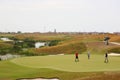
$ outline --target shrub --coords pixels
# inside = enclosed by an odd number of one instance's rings
[[[34,56],[35,54],[30,50],[24,50],[18,53],[22,54],[20,55],[30,56]]]
[[[4,54],[10,53],[10,52],[13,47],[13,45],[6,43],[0,43],[0,54],[2,55],[6,55]]]
[[[25,38],[23,41],[23,46],[24,48],[28,48],[35,47],[35,41],[29,38]]]
[[[51,42],[50,40],[49,46],[54,46],[58,44],[59,40],[52,40]]]

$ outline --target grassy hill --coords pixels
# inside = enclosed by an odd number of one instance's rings
[[[110,48],[118,47],[117,45],[111,44],[107,46],[105,44],[103,41],[104,37],[106,36],[110,36],[111,40],[110,38],[110,41],[119,42],[120,40],[120,39],[119,35],[115,35],[111,34],[104,35],[100,34],[102,35],[87,35],[89,34],[83,35],[78,34],[74,35],[63,35],[68,37],[63,37],[62,40],[57,44],[59,45],[49,47],[45,47],[37,49],[32,49],[35,54],[62,54],[60,53],[68,54],[75,53],[76,51],[80,53],[82,53],[88,50],[89,50],[94,53],[102,53],[106,52]]]
[[[80,53],[84,52],[85,50],[86,52],[86,47],[84,43],[67,43],[69,44],[64,44],[51,47],[47,47],[36,49],[32,49],[34,53],[35,51],[35,54],[39,54],[37,55],[42,54],[72,54],[76,52],[76,51]]]
[[[119,35],[111,34],[69,34],[59,33],[53,34],[55,33],[48,33],[50,34],[46,33],[22,33],[20,34],[0,34],[1,37],[7,37],[11,38],[14,37],[19,40],[23,40],[28,39],[32,40],[36,42],[40,41],[44,41],[48,42],[54,40],[59,40],[59,43],[57,45],[48,47],[44,47],[37,49],[33,48],[28,50],[25,54],[29,53],[34,55],[38,55],[55,54],[71,54],[77,52],[82,53],[88,50],[89,50],[93,53],[104,53],[106,51],[115,47],[117,47],[117,45],[113,45],[111,44],[108,46],[106,46],[103,42],[105,36],[109,36],[110,38],[110,43],[111,41],[114,42],[120,42],[120,37]]]

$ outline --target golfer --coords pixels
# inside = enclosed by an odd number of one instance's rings
[[[77,51],[75,54],[75,62],[79,62],[78,53]]]
[[[103,62],[108,63],[108,53],[106,51],[105,56],[105,61]]]
[[[88,54],[86,55],[88,55],[88,59],[90,59],[90,52],[88,50]]]

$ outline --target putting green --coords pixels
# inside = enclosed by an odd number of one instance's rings
[[[88,61],[87,56],[86,54],[83,54],[79,55],[79,62],[75,62],[74,60],[75,56],[73,55],[62,55],[46,56],[39,56],[27,57],[17,58],[10,61],[12,62],[19,65],[28,67],[37,68],[49,68],[59,70],[71,72],[87,72],[102,71],[120,71],[120,57],[109,57],[109,63],[104,63],[104,55],[91,55],[91,59],[89,60]]]

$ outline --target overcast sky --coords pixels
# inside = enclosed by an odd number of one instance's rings
[[[51,31],[53,32],[55,28],[57,32],[80,32],[78,31],[85,32],[91,32],[95,31],[102,32],[120,32],[120,0],[0,0],[0,31],[5,32],[15,32],[19,31],[26,32],[46,32]]]

